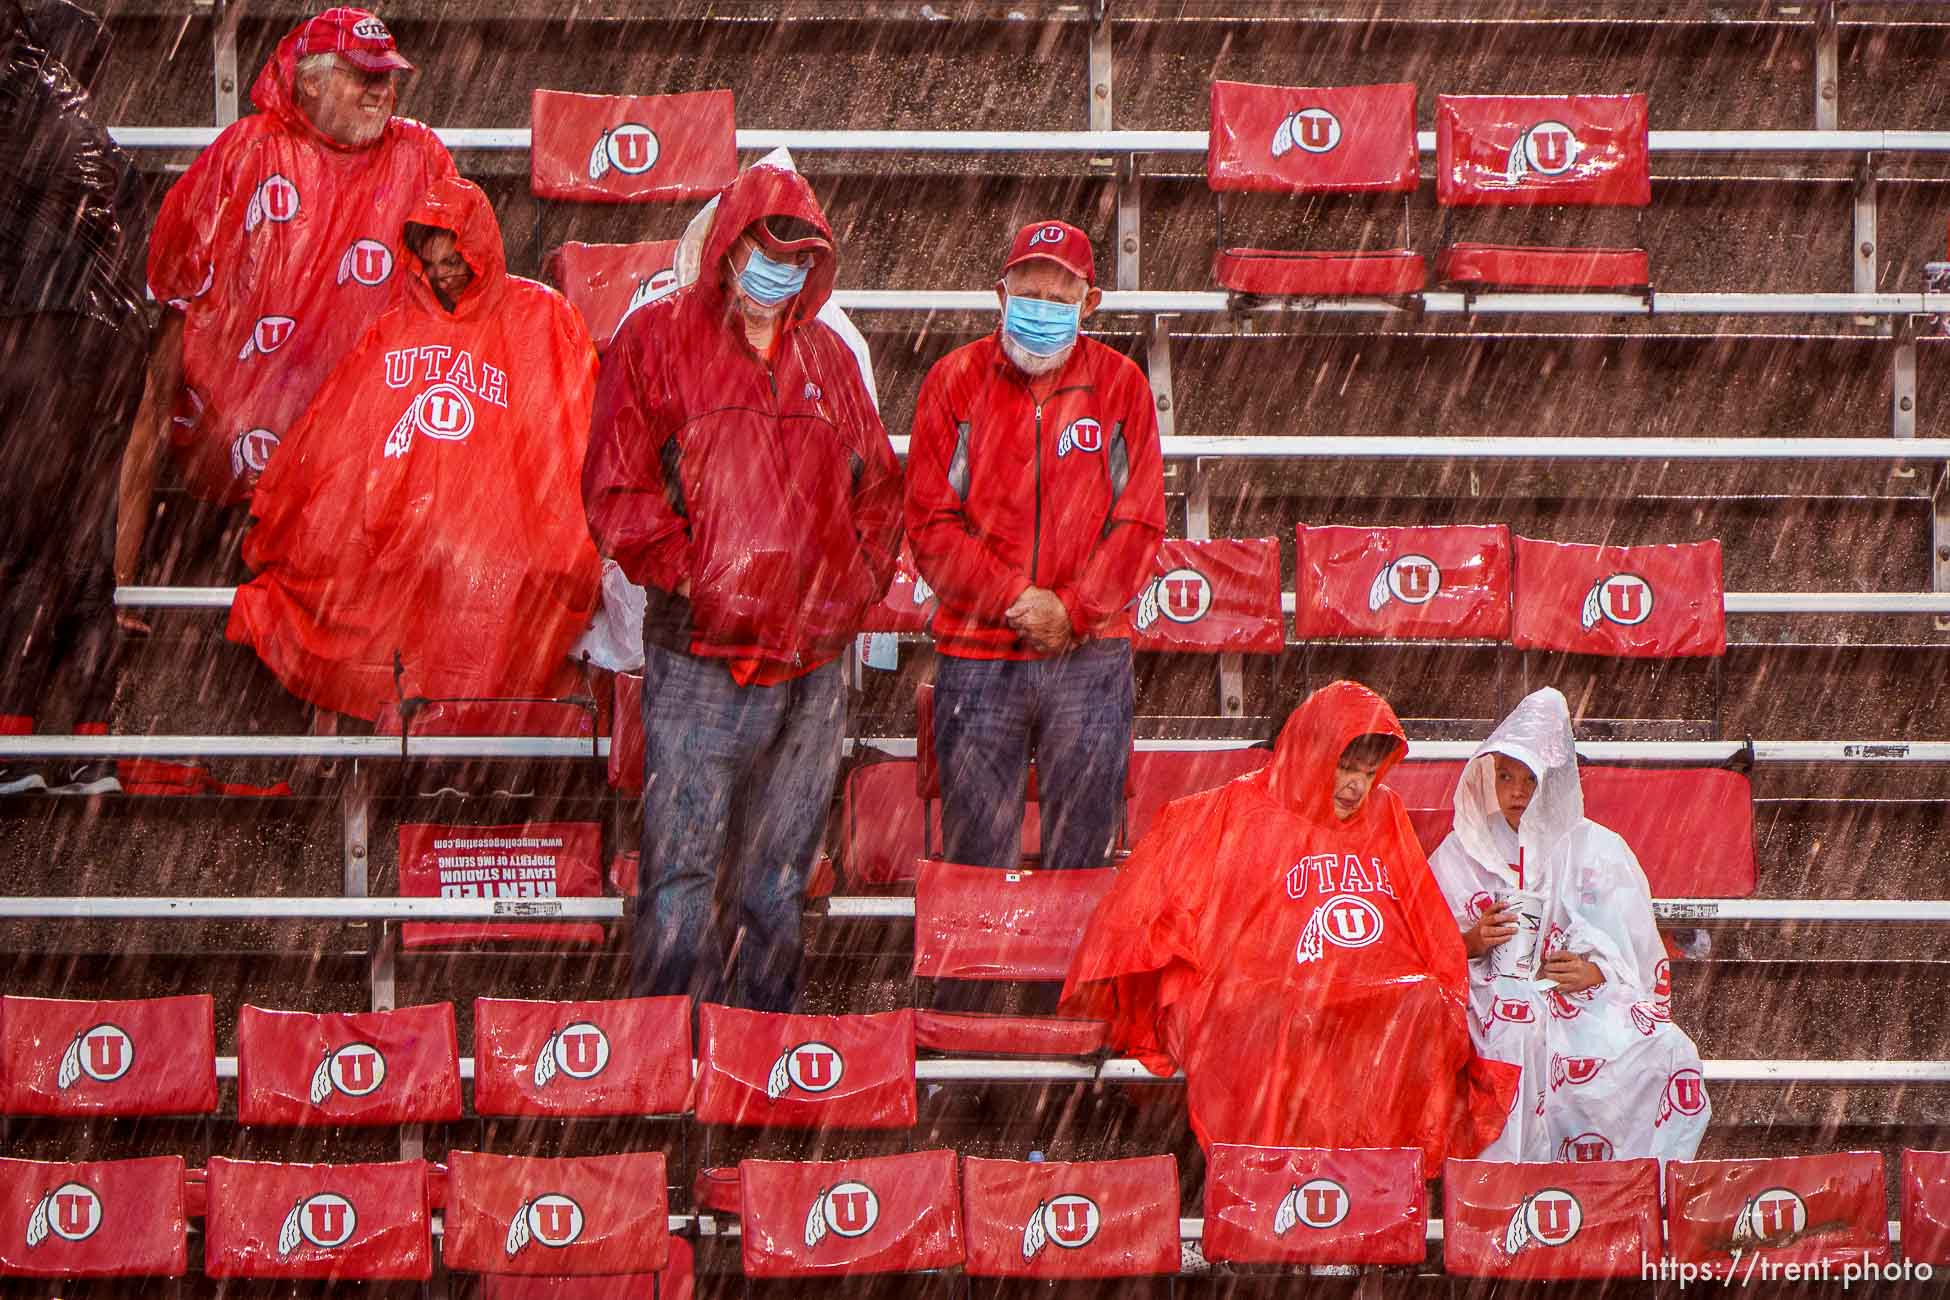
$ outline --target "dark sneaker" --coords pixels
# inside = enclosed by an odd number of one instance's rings
[[[0,765],[0,796],[45,791],[48,783],[42,773],[31,767],[16,765]]]
[[[78,765],[70,769],[64,783],[49,788],[50,794],[77,795],[86,796],[121,793],[123,788],[117,776],[115,765],[109,762],[95,762]]]

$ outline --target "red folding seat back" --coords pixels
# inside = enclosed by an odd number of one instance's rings
[[[1297,88],[1217,81],[1212,83],[1207,179],[1214,193],[1249,192],[1303,195],[1413,192],[1419,179],[1413,84],[1325,88]],[[1252,294],[1313,296],[1408,294],[1422,289],[1427,273],[1422,257],[1406,248],[1327,252],[1323,251],[1227,247],[1221,227],[1214,277],[1227,288]]]
[[[540,198],[605,203],[673,202],[712,197],[737,177],[734,97],[728,89],[653,96],[601,96],[537,89],[531,96],[531,193]]]
[[[138,1000],[90,1001],[13,997],[0,998],[0,1110],[15,1115],[84,1116],[127,1116],[212,1113],[217,1104],[213,1002],[207,994]]]
[[[1448,206],[1647,206],[1651,203],[1647,97],[1636,95],[1438,96],[1436,110],[1437,198]]]
[[[1063,979],[1089,919],[1117,876],[1114,868],[1052,871],[1002,870],[927,860],[920,865],[915,894],[915,972],[916,977],[1019,981]]]
[[[1390,771],[1385,784],[1400,796],[1425,854],[1432,852],[1450,832],[1453,822],[1453,796],[1465,765],[1462,761],[1423,761],[1404,761]]]
[[[1903,1258],[1913,1264],[1927,1264],[1937,1271],[1950,1267],[1950,1152],[1904,1149],[1901,1160],[1900,1237]]]
[[[1647,206],[1650,201],[1649,134],[1645,96],[1444,96],[1437,98],[1437,201],[1444,206]],[[1492,284],[1536,288],[1640,288],[1649,284],[1649,258],[1643,249],[1530,247],[1458,241],[1442,251],[1437,278],[1446,283]]]
[[[937,602],[933,591],[919,573],[910,546],[904,542],[898,558],[892,583],[883,598],[865,612],[861,626],[863,631],[874,632],[919,634],[927,632]]]
[[[492,1274],[482,1277],[480,1291],[483,1300],[644,1300],[654,1294],[658,1300],[693,1300],[695,1275],[694,1252],[689,1241],[673,1236],[668,1243],[669,1263],[657,1274],[628,1274],[582,1277]]]
[[[1717,540],[1689,544],[1622,547],[1556,543],[1516,538],[1512,641],[1518,648],[1634,658],[1718,657],[1726,653],[1725,608],[1720,545]]]
[[[1162,543],[1153,579],[1140,594],[1133,619],[1133,648],[1141,651],[1279,654],[1285,644],[1278,548],[1275,538],[1256,539],[1168,540]]]
[[[614,677],[610,751],[608,757],[607,773],[610,786],[628,795],[640,795],[644,787],[644,734],[642,708],[643,676],[639,673],[618,673]]]
[[[565,1158],[511,1157],[456,1150],[449,1156],[450,1190],[445,1213],[443,1255],[449,1269],[472,1273],[574,1276],[659,1272],[668,1262],[668,1199],[665,1158],[661,1152]]]
[[[689,998],[675,996],[596,1001],[538,1001],[480,998],[474,1004],[474,1109],[480,1115],[552,1115],[556,1116],[669,1115],[686,1110],[692,1081],[691,1019]]]
[[[1270,748],[1244,747],[1232,749],[1187,751],[1155,750],[1142,751],[1132,754],[1131,769],[1134,792],[1127,817],[1127,838],[1134,845],[1140,841],[1164,807],[1177,799],[1208,791],[1264,766],[1273,756]]]
[[[1107,1050],[1108,1026],[1101,1021],[1067,1017],[1015,1015],[916,1009],[916,1046],[931,1051],[979,1056],[1067,1057],[1092,1055]]]
[[[544,276],[560,290],[578,310],[599,352],[605,350],[621,322],[639,307],[679,288],[675,264],[678,240],[665,240],[626,244],[597,244],[569,241],[557,246],[544,261]]]
[[[1736,1266],[1733,1250],[1740,1250],[1739,1274],[1761,1262],[1770,1268],[1829,1264],[1838,1271],[1847,1262],[1886,1265],[1891,1254],[1887,1230],[1883,1155],[1877,1150],[1822,1155],[1743,1160],[1671,1161],[1666,1168],[1666,1235],[1671,1259],[1706,1269],[1709,1276],[1724,1277]]]
[[[841,830],[841,865],[851,885],[885,885],[913,878],[916,863],[924,854],[924,803],[915,791],[915,760],[900,759],[860,763],[849,772],[842,787]]]
[[[1024,1162],[970,1157],[963,1162],[962,1204],[966,1246],[966,1271],[970,1276],[1048,1279],[1097,1278],[1176,1274],[1180,1268],[1179,1189],[1176,1162],[1169,1154],[1098,1162]]]
[[[1209,1260],[1257,1264],[1320,1265],[1419,1265],[1426,1258],[1427,1192],[1419,1149],[1325,1150],[1214,1144],[1208,1152],[1202,1251]]]
[[[1756,888],[1757,863],[1755,854],[1751,781],[1746,774],[1718,768],[1654,769],[1589,766],[1580,769],[1587,817],[1617,832],[1637,855],[1655,898],[1685,897],[1734,898],[1751,896]]]
[[[340,1165],[263,1163],[212,1157],[208,1164],[204,1237],[204,1271],[210,1277],[358,1280],[426,1280],[431,1277],[432,1253],[425,1161]]]
[[[602,896],[601,824],[595,822],[550,822],[487,826],[403,824],[398,829],[400,891],[403,897],[479,898],[525,900]],[[591,923],[407,923],[401,926],[402,943],[408,950],[466,946],[489,942],[506,945],[596,947],[605,940],[602,925]]]
[[[957,1267],[964,1259],[954,1151],[940,1150],[824,1162],[742,1161],[740,1167],[742,1272],[749,1278],[806,1277],[922,1271]]]
[[[0,1159],[0,1276],[50,1278],[181,1276],[186,1270],[185,1165],[178,1155],[124,1160],[70,1163]]]
[[[1499,524],[1388,528],[1300,525],[1297,534],[1296,633],[1302,641],[1333,638],[1505,640],[1510,631],[1511,553],[1509,531]]]
[[[752,1011],[713,1004],[699,1006],[699,1056],[695,1112],[699,1123],[794,1128],[903,1129],[916,1123],[914,1014],[911,1010],[865,1015],[814,1016]]]
[[[1661,1256],[1658,1162],[1652,1159],[1582,1163],[1512,1163],[1450,1159],[1444,1165],[1444,1269],[1455,1275],[1528,1280],[1639,1277],[1647,1260],[1656,1263]]]
[[[461,1095],[454,1009],[448,1002],[386,1011],[355,1013],[312,1013],[268,1010],[245,1004],[238,1017],[238,1121],[245,1124],[299,1126],[332,1125],[384,1125],[450,1121],[461,1117]]]

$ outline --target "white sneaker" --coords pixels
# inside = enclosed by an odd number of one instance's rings
[[[32,768],[16,767],[0,767],[0,795],[21,794],[47,790],[47,782],[40,772]]]
[[[121,793],[123,789],[112,763],[96,762],[79,765],[71,769],[65,783],[49,788],[49,793],[54,794],[88,796]]]

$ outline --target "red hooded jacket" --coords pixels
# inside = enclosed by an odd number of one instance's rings
[[[1516,1068],[1476,1057],[1468,1033],[1465,951],[1398,795],[1378,782],[1351,820],[1337,819],[1331,797],[1333,770],[1347,744],[1364,733],[1404,736],[1395,714],[1378,695],[1350,681],[1317,690],[1287,722],[1269,765],[1217,789],[1169,804],[1127,862],[1090,922],[1064,988],[1065,1012],[1109,1021],[1112,1046],[1133,1053],[1155,1072],[1186,1071],[1191,1123],[1200,1141],[1288,1147],[1420,1147],[1432,1175],[1446,1156],[1472,1157],[1501,1131],[1517,1089]]]
[[[1040,402],[993,335],[956,350],[932,367],[918,398],[907,467],[906,522],[919,571],[940,599],[932,625],[938,651],[968,658],[1035,659],[1002,615],[1031,584],[1051,589],[1065,605],[1076,637],[1129,637],[1128,605],[1148,581],[1165,529],[1162,465],[1153,396],[1139,367],[1113,349],[1081,337],[1061,369],[1038,383],[1046,394]]]
[[[293,693],[322,706],[371,720],[395,695],[394,654],[401,656],[404,695],[450,698],[560,695],[578,682],[565,654],[587,624],[597,602],[600,565],[582,517],[575,476],[586,446],[597,358],[580,316],[564,297],[543,285],[506,274],[500,229],[485,195],[471,182],[451,177],[434,185],[407,220],[455,232],[459,251],[476,274],[450,313],[438,303],[417,255],[406,253],[405,292],[333,373],[259,484],[242,555],[258,576],[236,593],[228,629],[230,639],[251,645]]]
[[[284,38],[252,87],[257,112],[228,127],[170,190],[158,217],[149,249],[148,278],[152,295],[183,312],[183,391],[169,432],[176,457],[194,494],[225,503],[246,499],[269,458],[333,368],[397,296],[401,224],[435,180],[456,174],[452,160],[430,127],[395,116],[376,145],[347,150],[316,131],[293,98],[299,26]]]
[[[646,642],[698,655],[809,668],[836,655],[890,584],[900,540],[900,468],[882,423],[860,380],[858,361],[837,334],[814,317],[831,292],[836,270],[833,254],[819,251],[785,321],[769,364],[750,348],[722,282],[722,266],[741,232],[761,217],[785,216],[807,221],[832,238],[808,184],[797,173],[756,165],[723,191],[695,283],[630,315],[605,353],[582,483],[590,530],[631,580],[647,588]],[[688,601],[673,594],[685,579],[692,581]]]

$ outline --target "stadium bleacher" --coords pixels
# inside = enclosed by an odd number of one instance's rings
[[[1920,265],[1941,255],[1950,210],[1950,20],[1936,5],[1810,1],[1322,0],[1294,12],[1249,3],[677,4],[652,16],[556,11],[528,0],[409,0],[384,14],[422,71],[402,105],[445,133],[507,228],[512,270],[584,276],[585,246],[674,241],[691,205],[618,207],[531,192],[530,92],[649,95],[730,88],[740,157],[793,149],[842,233],[841,301],[873,343],[890,430],[903,435],[922,374],[947,349],[990,326],[992,269],[1008,230],[1054,211],[1079,222],[1112,289],[1094,326],[1147,365],[1168,439],[1173,546],[1273,538],[1278,644],[1165,638],[1141,654],[1131,834],[1165,799],[1264,761],[1253,745],[1314,685],[1353,672],[1413,717],[1413,805],[1434,835],[1453,766],[1517,693],[1505,659],[1605,723],[1583,747],[1592,804],[1629,831],[1652,873],[1662,929],[1693,958],[1674,962],[1674,1012],[1707,1056],[1715,1119],[1699,1161],[1670,1171],[1629,1164],[1405,1170],[1399,1160],[1224,1155],[1186,1136],[1175,1087],[1062,1032],[998,1037],[914,1005],[917,786],[913,698],[928,669],[925,638],[900,633],[898,668],[858,668],[844,793],[829,838],[839,880],[812,908],[806,1023],[742,1028],[712,1012],[694,1047],[687,1017],[642,1005],[625,1031],[622,900],[406,897],[414,827],[500,828],[565,820],[599,828],[598,862],[635,848],[628,797],[611,791],[626,728],[510,736],[416,718],[403,735],[310,735],[272,687],[221,646],[221,611],[239,574],[194,541],[199,516],[169,494],[141,583],[121,603],[159,611],[153,642],[132,658],[117,736],[0,738],[0,754],[194,762],[236,785],[292,777],[296,793],[263,798],[187,781],[176,799],[0,800],[14,866],[0,909],[0,1294],[44,1294],[25,1278],[78,1265],[187,1276],[167,1294],[213,1294],[211,1278],[374,1278],[375,1294],[611,1295],[609,1277],[551,1280],[579,1220],[590,1232],[564,1268],[618,1275],[615,1294],[734,1293],[745,1277],[964,1268],[971,1276],[1175,1276],[1125,1282],[1215,1294],[1257,1274],[1335,1264],[1458,1276],[1639,1276],[1638,1249],[1664,1242],[1675,1262],[1721,1265],[1709,1243],[1827,1222],[1826,1248],[1949,1263],[1942,1108],[1950,1096],[1938,992],[1950,915],[1940,881],[1941,818],[1950,801],[1950,424],[1934,394],[1950,353],[1932,336]],[[1441,248],[1437,96],[1643,95],[1651,206],[1627,220],[1650,255],[1654,292],[1431,290],[1383,300],[1245,300],[1269,281],[1217,279],[1204,163],[1213,81],[1344,86],[1413,82],[1418,185],[1367,207],[1287,195],[1227,205],[1225,242],[1260,248]],[[1615,549],[1718,539],[1706,619],[1722,695],[1671,659],[1624,659],[1508,627],[1370,629],[1328,619],[1306,578],[1310,538],[1388,528],[1500,530],[1508,568],[1523,542]],[[230,119],[295,3],[128,0],[113,8],[106,118],[159,181]],[[829,1044],[870,1020],[874,1124],[753,1130],[783,1046]],[[117,1048],[98,1012],[15,1000],[181,997],[133,1035],[168,1034],[178,1071],[140,1122],[90,1109]],[[333,1057],[327,1023],[384,1048],[398,1016],[432,1017],[387,1056],[430,1097],[369,1127],[289,1126],[323,1070],[328,1104],[353,1108],[371,1062]],[[655,1072],[569,1092],[600,1022],[611,1057],[644,1040]],[[575,926],[588,948],[480,942],[482,930]],[[408,925],[478,926],[458,952],[403,942]],[[1537,244],[1592,243],[1619,227],[1548,218]],[[79,1075],[38,1083],[25,1058],[73,1045]],[[268,1040],[296,1082],[270,1089],[253,1061]],[[1319,1178],[1350,1193],[1345,1211],[1298,1193]],[[384,1206],[348,1230],[334,1196]],[[900,1273],[846,1290],[906,1294]]]

